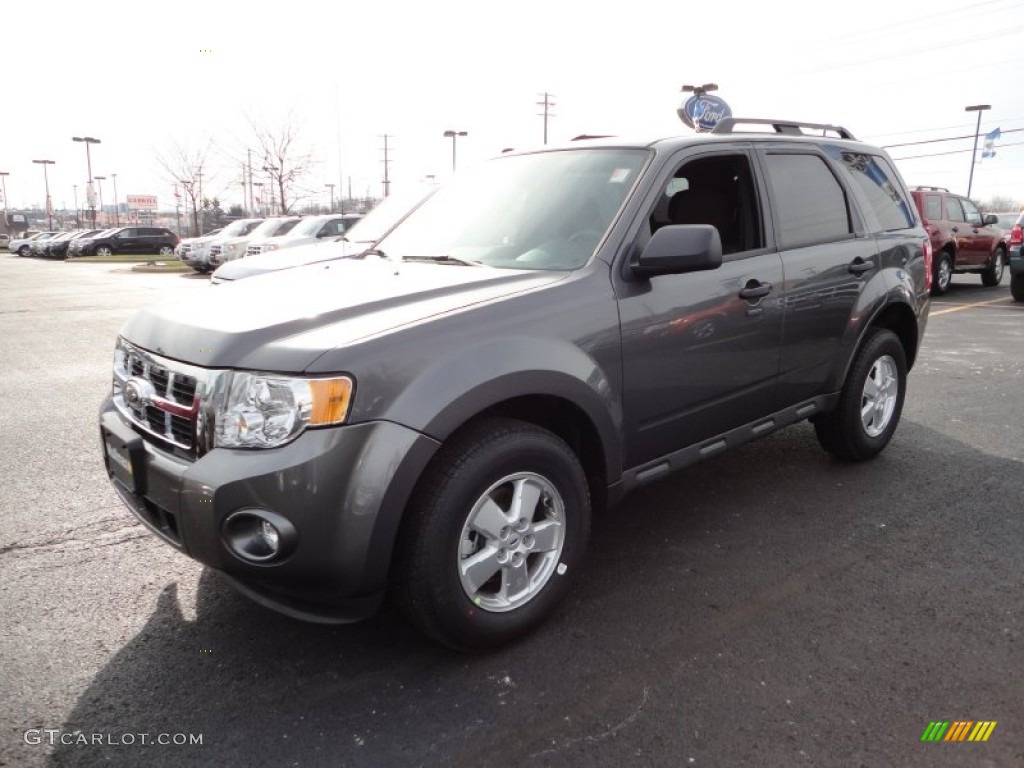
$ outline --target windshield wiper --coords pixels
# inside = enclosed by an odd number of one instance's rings
[[[484,262],[473,260],[467,260],[447,255],[406,255],[402,257],[404,261],[416,261],[463,265],[466,266],[482,266]]]

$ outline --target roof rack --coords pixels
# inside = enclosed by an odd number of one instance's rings
[[[949,193],[951,191],[948,189],[943,187],[931,186],[925,186],[919,185],[915,187],[915,190],[938,191]]]
[[[716,134],[735,133],[734,126],[747,124],[766,125],[771,126],[776,133],[790,135],[811,135],[802,130],[806,128],[815,131],[832,132],[842,139],[856,140],[855,136],[844,127],[827,124],[808,123],[788,120],[725,117],[719,120],[711,132]]]
[[[614,138],[610,135],[599,135],[585,134],[581,134],[572,138],[571,141],[589,140],[593,139]]]

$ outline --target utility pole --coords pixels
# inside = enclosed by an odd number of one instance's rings
[[[334,214],[334,190],[336,185],[333,183],[328,183],[324,186],[330,189],[330,207],[329,212]]]
[[[538,116],[543,116],[543,142],[545,146],[548,142],[548,118],[556,116],[550,113],[550,108],[556,106],[555,102],[551,101],[552,94],[543,92],[543,100],[535,103],[543,108],[543,112],[538,114]]]
[[[196,174],[198,181],[198,191],[200,203],[202,207],[202,212],[199,224],[199,236],[202,237],[205,233],[205,220],[206,216],[205,201],[203,198],[202,185],[202,178],[203,174],[200,169]]]
[[[120,227],[119,212],[119,206],[117,188],[117,174],[113,173],[112,175],[114,191],[115,215],[115,225]]]
[[[974,169],[977,147],[980,131],[980,124],[983,111],[991,109],[991,105],[983,104],[966,106],[965,111],[970,112],[975,111],[978,113],[976,129],[974,140],[974,144],[971,157],[971,162],[969,180],[967,191],[967,197],[970,199],[973,180]]]
[[[0,172],[0,185],[2,185],[2,189],[4,205],[4,232],[9,234],[8,200],[6,190],[6,178],[9,174],[9,172]]]
[[[55,161],[49,160],[33,160],[34,163],[43,165],[46,198],[45,203],[48,219],[48,229],[52,231],[52,209],[48,184],[48,177],[47,166],[51,164],[55,164]]]
[[[246,210],[247,215],[253,215],[255,211],[255,202],[253,194],[253,185],[254,187],[252,172],[251,149],[247,149],[248,184],[248,188],[249,202]]]
[[[393,138],[386,134],[382,136],[384,141],[383,151],[384,157],[383,161],[384,167],[384,175],[383,182],[384,196],[385,198],[389,196],[390,189],[389,166],[390,162],[389,155],[389,150],[388,139]]]
[[[78,201],[77,189],[77,185],[73,185],[75,205],[75,223],[77,229],[81,227],[80,213]]]
[[[93,177],[95,180],[99,182],[99,191],[100,209],[100,213],[103,214],[104,205],[103,205],[102,182],[108,177],[98,175]],[[109,216],[104,215],[105,223],[107,225],[109,225]]]

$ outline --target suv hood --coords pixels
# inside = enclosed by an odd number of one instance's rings
[[[351,243],[344,241],[329,240],[308,245],[256,254],[229,262],[216,270],[213,277],[219,281],[232,281],[274,271],[340,258],[356,256],[373,243]]]
[[[329,350],[477,304],[551,284],[564,278],[569,273],[410,262],[340,259],[212,288],[189,301],[174,300],[141,309],[120,330],[125,340],[162,355],[204,367],[233,368],[297,373],[306,370],[315,360]]]

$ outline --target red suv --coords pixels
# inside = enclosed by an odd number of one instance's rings
[[[1007,251],[1006,233],[997,227],[998,217],[992,214],[982,214],[973,202],[944,188],[918,186],[911,193],[925,227],[929,234],[933,252],[933,277],[931,290],[934,295],[944,294],[948,290],[953,273],[979,273],[985,286],[993,287],[999,285],[1003,276]]]

